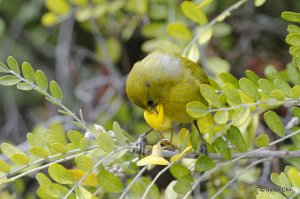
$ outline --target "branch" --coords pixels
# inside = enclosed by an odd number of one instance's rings
[[[240,176],[251,168],[262,162],[266,161],[270,161],[273,157],[269,157],[267,158],[266,158],[259,160],[256,161],[251,164],[244,169],[237,175],[228,182],[214,194],[211,198],[212,199],[214,199],[220,195],[224,190],[235,182]]]
[[[283,158],[300,157],[300,150],[292,151],[281,151],[261,150],[258,154],[257,150],[253,150],[245,153],[236,153],[232,154],[233,159],[241,157],[243,157],[239,159],[247,159],[262,158],[266,158],[270,156],[279,158]],[[162,152],[162,156],[165,157],[171,157],[178,154],[180,153],[168,150],[163,150]],[[216,160],[220,160],[225,159],[219,154],[211,153],[210,152],[209,157]],[[186,157],[190,158],[194,158],[196,154],[197,153],[189,153],[191,154],[187,154]]]
[[[204,32],[210,28],[219,21],[220,21],[220,19],[224,17],[225,18],[228,14],[229,13],[234,10],[238,8],[243,4],[247,2],[247,0],[240,0],[225,10],[211,21],[202,28],[201,29],[198,33],[189,43],[184,49],[182,54],[186,54],[187,50],[199,39]]]
[[[241,159],[247,157],[247,153],[244,153],[238,157],[218,165],[214,168],[210,170],[205,172],[194,184],[192,187],[192,189],[187,192],[183,198],[183,199],[187,199],[188,197],[192,192],[198,185],[202,181],[205,179],[211,174],[217,171],[228,164],[236,162]],[[251,153],[257,153],[263,151],[267,148],[285,140],[291,137],[300,133],[300,129],[297,130],[277,140],[270,143],[267,147],[263,147],[252,151]],[[284,158],[286,153],[286,152],[282,154],[284,155]],[[289,153],[290,153],[294,151],[290,151]]]
[[[113,155],[120,151],[128,149],[132,149],[128,146],[124,146],[126,147],[122,147],[118,149],[114,150],[108,154],[103,158],[98,161],[94,166],[93,169],[92,169],[84,174],[76,184],[75,182],[75,184],[68,192],[63,198],[63,199],[67,199],[70,194],[83,182],[83,180],[87,178],[89,174],[90,174],[102,164],[105,160],[109,158]]]
[[[50,99],[52,101],[56,102],[56,105],[61,108],[65,111],[77,122],[81,124],[83,129],[87,132],[92,132],[86,125],[84,121],[77,117],[75,113],[74,113],[69,109],[61,102],[57,100],[53,97],[48,92],[41,89],[35,84],[34,83],[27,80],[20,75],[11,70],[9,70],[9,73],[17,77],[23,82],[25,82],[30,85],[36,90],[37,90],[41,93],[46,96],[46,99]]]
[[[147,168],[147,166],[144,166],[134,178],[126,188],[122,194],[119,199],[121,199],[125,198],[126,195],[129,191],[133,184],[137,181]]]

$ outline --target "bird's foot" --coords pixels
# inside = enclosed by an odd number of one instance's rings
[[[199,148],[198,153],[200,154],[204,154],[208,156],[208,152],[206,144],[203,142],[202,142]]]
[[[140,155],[141,156],[145,156],[145,152],[147,141],[146,136],[154,129],[151,129],[147,131],[141,135],[139,137],[135,143],[135,146],[137,146],[137,149],[133,149],[132,153],[136,153]]]

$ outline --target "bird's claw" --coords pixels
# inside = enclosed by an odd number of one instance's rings
[[[205,143],[203,142],[202,142],[199,148],[199,152],[198,150],[199,154],[204,154],[208,156],[208,151]]]

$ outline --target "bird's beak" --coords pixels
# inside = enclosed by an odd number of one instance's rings
[[[154,107],[145,111],[144,113],[144,117],[146,121],[152,128],[156,129],[160,129],[164,121],[164,114],[163,105],[161,104],[159,104]]]

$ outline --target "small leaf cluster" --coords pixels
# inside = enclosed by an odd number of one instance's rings
[[[107,132],[102,128],[94,133],[97,133],[96,141],[88,140],[81,132],[74,130],[69,130],[66,134],[61,125],[57,124],[55,128],[50,129],[37,133],[28,133],[27,137],[30,147],[27,152],[22,151],[12,144],[6,143],[1,143],[1,150],[8,158],[12,163],[0,159],[0,178],[1,183],[5,183],[13,181],[21,177],[25,174],[29,174],[40,170],[44,168],[48,168],[49,179],[44,173],[37,173],[36,177],[40,185],[37,191],[37,195],[41,198],[62,198],[66,196],[70,198],[94,196],[88,187],[103,187],[103,192],[118,193],[123,191],[124,187],[118,175],[129,172],[131,174],[135,173],[139,170],[134,162],[128,162],[136,156],[124,156],[131,147],[126,147],[129,143],[128,139],[131,138],[120,127],[117,123],[114,123],[113,132],[113,136]],[[75,159],[75,164],[71,168],[67,168],[60,163],[71,159]],[[124,165],[120,171],[114,171],[110,169],[117,163],[119,164],[123,163]],[[70,191],[73,186],[74,192]],[[42,167],[38,165],[42,163]],[[28,169],[31,167],[35,169]],[[21,172],[21,175],[17,174]]]
[[[63,97],[62,91],[57,83],[53,79],[49,84],[47,79],[43,71],[39,70],[35,71],[34,70],[31,65],[27,62],[22,63],[21,68],[16,60],[11,56],[7,60],[7,66],[0,61],[0,72],[6,74],[0,77],[0,85],[9,86],[16,85],[18,89],[27,91],[34,89],[41,94],[46,96],[46,99],[54,104],[58,104],[62,101]],[[47,96],[48,87],[51,95]]]
[[[220,85],[215,82],[209,85],[204,83],[200,87],[200,91],[207,104],[198,101],[194,101],[187,104],[186,110],[193,118],[197,119],[203,133],[208,133],[208,134],[212,140],[213,135],[232,125],[239,127],[244,127],[248,125],[253,115],[257,115],[273,107],[276,107],[282,104],[291,102],[295,104],[299,102],[300,92],[300,86],[296,85],[292,87],[289,83],[281,78],[278,72],[274,70],[265,78],[259,78],[256,74],[249,70],[245,72],[246,77],[237,80],[235,77],[228,73],[221,73],[219,76],[224,85]],[[264,118],[266,123],[271,130],[279,136],[283,137],[285,133],[284,125],[276,112],[270,110],[264,113]]]
[[[300,170],[294,167],[290,166],[286,166],[283,172],[279,173],[281,174],[276,173],[272,173],[271,176],[271,181],[275,184],[279,186],[279,188],[278,188],[273,189],[278,191],[266,190],[267,188],[263,187],[257,190],[258,192],[256,198],[260,199],[267,198],[292,198],[299,194],[300,184]],[[262,188],[264,189],[262,192]]]
[[[290,24],[287,29],[289,34],[286,37],[286,43],[290,45],[289,53],[293,56],[293,61],[292,61],[294,64],[299,66],[300,60],[299,58],[300,54],[300,49],[299,51],[300,43],[300,28],[298,25]],[[281,14],[281,16],[282,18],[290,22],[300,23],[300,13],[290,12],[291,11],[286,11]]]

